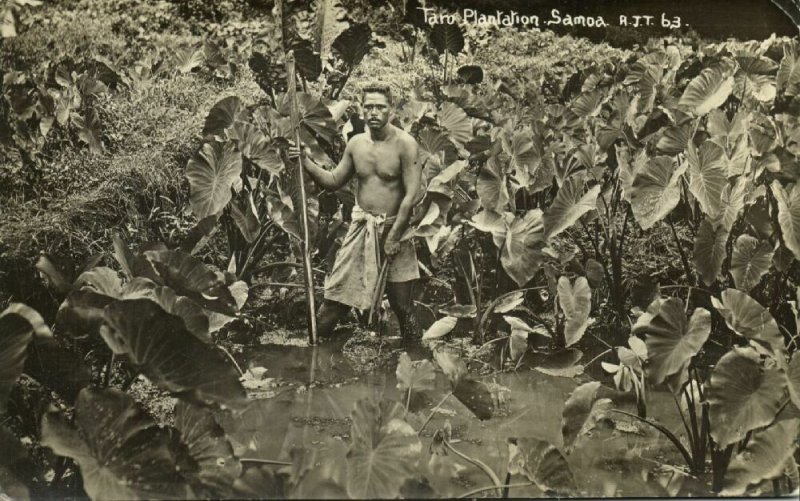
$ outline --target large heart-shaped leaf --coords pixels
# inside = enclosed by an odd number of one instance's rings
[[[775,320],[768,310],[744,292],[734,289],[727,289],[721,293],[721,301],[712,296],[712,303],[725,320],[729,328],[738,334],[747,338],[760,341],[768,344],[774,352],[784,351],[783,337]]]
[[[598,115],[602,106],[609,96],[608,93],[596,88],[579,94],[572,102],[570,108],[571,111],[580,117],[593,117]]]
[[[33,341],[29,347],[29,354],[25,364],[24,372],[42,385],[55,392],[66,402],[74,402],[81,390],[92,383],[92,375],[80,354],[67,348],[54,338],[35,336]]]
[[[314,50],[312,45],[309,41],[301,40],[295,43],[292,47],[295,60],[295,66],[297,73],[303,77],[307,81],[315,82],[318,79],[323,69],[323,63],[319,53]]]
[[[521,185],[528,186],[530,179],[530,172],[536,165],[540,161],[538,153],[534,145],[531,132],[527,130],[517,130],[512,133],[505,130],[501,137],[501,143],[503,150],[510,158],[509,166],[513,170],[514,176]]]
[[[543,219],[541,209],[528,210],[523,216],[516,216],[507,231],[504,245],[501,254],[501,264],[510,277],[521,287],[535,276],[543,260],[543,248],[545,247]]]
[[[564,313],[565,317],[564,335],[567,348],[568,347],[578,342],[582,337],[588,327],[592,322],[589,317],[591,310],[591,291],[586,277],[578,277],[572,285],[567,277],[563,276],[559,278],[557,288],[559,305]]]
[[[332,45],[334,41],[348,26],[346,9],[342,5],[341,0],[321,0],[317,3],[316,18],[315,36],[317,43],[317,48],[320,54],[321,59],[324,60],[329,56]]]
[[[274,175],[280,174],[284,168],[283,162],[277,149],[270,146],[266,137],[257,127],[249,123],[237,121],[228,129],[228,133],[231,138],[237,141],[238,148],[244,157],[252,162],[260,168],[265,170]]]
[[[370,41],[372,37],[372,31],[369,25],[365,23],[360,23],[352,25],[337,36],[332,45],[332,49],[348,66],[353,67],[357,66],[363,59],[369,51],[370,47]]]
[[[534,369],[550,376],[563,377],[573,379],[577,376],[583,373],[584,366],[578,363],[584,354],[576,348],[569,348],[549,353],[536,353],[533,362]]]
[[[772,183],[771,187],[778,205],[778,221],[782,231],[785,244],[787,248],[792,251],[796,259],[800,259],[800,183],[795,183],[789,194],[776,179]]]
[[[360,400],[356,404],[351,416],[352,423],[351,430],[352,443],[347,456],[347,492],[351,497],[364,499],[395,498],[404,482],[414,476],[422,448],[422,445],[414,429],[402,419],[404,411],[402,405],[392,401],[384,401],[379,404],[369,400]]]
[[[228,492],[241,472],[241,465],[235,456],[231,445],[226,436],[225,432],[208,409],[202,408],[184,401],[179,401],[175,408],[174,426],[180,432],[181,440],[187,447],[189,456],[197,463],[198,469],[195,475],[199,483],[210,488],[217,494]]]
[[[800,55],[793,46],[789,45],[784,47],[784,55],[781,61],[776,77],[776,81],[779,88],[783,91],[785,95],[790,97],[800,95]]]
[[[241,154],[236,148],[233,142],[222,143],[216,142],[207,143],[189,160],[186,170],[186,176],[189,182],[191,205],[196,217],[200,219],[216,214],[226,207],[231,198],[231,188],[241,184],[242,160]]]
[[[198,258],[177,250],[165,250],[161,251],[145,251],[145,256],[152,264],[158,273],[158,277],[163,284],[173,289],[178,295],[188,297],[206,309],[228,315],[235,315],[239,309],[235,299],[222,278]]]
[[[545,229],[545,238],[548,240],[559,234],[573,225],[586,213],[596,208],[597,200],[601,188],[599,184],[594,186],[584,193],[586,183],[585,174],[581,173],[570,177],[563,183],[550,207],[546,210],[543,217]]]
[[[720,359],[712,372],[708,390],[709,414],[711,425],[711,435],[719,446],[723,448],[744,438],[748,431],[771,423],[781,405],[786,381],[783,375],[776,365],[768,366],[761,361],[757,352],[751,347],[741,348],[735,347]]]
[[[680,200],[680,188],[678,181],[686,166],[678,167],[672,157],[656,156],[649,160],[642,171],[638,172],[633,179],[630,191],[630,200],[635,218],[643,229],[649,229],[669,214],[677,205]]]
[[[692,126],[689,124],[679,126],[678,125],[667,127],[657,142],[656,147],[661,153],[668,155],[676,155],[684,152],[691,142]]]
[[[730,264],[730,271],[737,289],[744,291],[748,291],[758,284],[763,276],[768,272],[771,265],[774,252],[768,241],[761,241],[749,235],[739,235],[735,243]]]
[[[432,46],[440,55],[446,51],[453,55],[460,53],[463,49],[465,44],[463,29],[460,24],[450,23],[438,23],[430,30],[430,41]]]
[[[203,342],[186,330],[183,320],[167,313],[156,303],[148,299],[133,299],[114,302],[106,308],[106,325],[101,330],[101,336],[116,354],[126,356],[154,383],[171,392],[183,395],[203,405],[215,403],[235,407],[245,399],[245,392],[239,380],[238,372],[227,356],[217,347]]]
[[[433,363],[426,359],[420,361],[412,362],[407,353],[402,353],[399,358],[396,373],[398,382],[397,385],[401,391],[407,391],[418,392],[434,389],[435,373]]]
[[[81,336],[92,333],[96,333],[104,320],[104,308],[116,300],[115,298],[94,291],[88,288],[72,291],[62,303],[57,313],[55,324],[61,332],[66,332],[76,336]]]
[[[75,406],[75,418],[77,430],[71,427],[60,414],[47,413],[42,420],[42,445],[51,448],[56,454],[74,459],[80,467],[84,489],[91,499],[127,499],[186,498],[191,497],[191,492],[179,474],[170,435],[166,429],[158,427],[133,400],[129,395],[114,389],[87,389],[81,391]]]
[[[739,214],[744,207],[745,199],[749,189],[749,183],[746,177],[742,176],[737,179],[733,184],[729,184],[723,189],[721,197],[721,203],[722,211],[719,218],[724,227],[729,231],[731,231],[735,222],[738,218]]]
[[[297,92],[296,95],[299,118],[299,123],[301,127],[301,140],[307,144],[312,142],[314,135],[329,143],[338,135],[338,131],[329,108],[318,98],[310,94],[302,92]],[[285,93],[280,102],[280,113],[284,116],[290,116],[291,103],[290,98],[290,93]]]
[[[40,315],[34,310],[20,303],[13,303],[0,314],[0,415],[5,413],[7,400],[17,380],[22,373],[28,353],[28,346],[34,338],[35,332],[37,337],[53,338]]]
[[[578,386],[568,397],[562,414],[561,427],[564,446],[567,448],[567,452],[575,446],[580,437],[588,433],[605,414],[611,406],[611,401],[607,399],[597,399],[597,392],[601,385],[601,382],[590,382]]]
[[[704,213],[711,218],[717,217],[721,210],[721,194],[727,183],[727,172],[722,162],[724,152],[719,146],[710,141],[706,141],[697,149],[690,140],[687,154],[688,170],[690,178],[689,189],[699,202]]]
[[[754,432],[746,447],[732,458],[725,475],[723,489],[720,494],[724,496],[741,496],[745,494],[748,485],[780,477],[784,472],[787,462],[792,456],[797,446],[798,427],[800,423],[800,419],[786,419],[778,422],[766,429]],[[790,463],[791,467],[797,469],[794,464]]]
[[[213,135],[223,137],[226,130],[234,125],[235,122],[244,118],[243,104],[237,96],[229,96],[217,102],[210,110],[206,117],[202,133],[205,136]]]
[[[112,297],[120,297],[122,289],[122,282],[117,272],[107,267],[95,267],[80,274],[74,283],[74,287],[85,287],[93,289],[102,294]]]
[[[437,118],[440,126],[446,131],[449,138],[458,146],[462,146],[472,139],[472,135],[473,129],[471,120],[464,111],[457,105],[448,101],[443,104],[437,114]]]
[[[721,271],[726,255],[726,245],[729,235],[729,231],[722,225],[707,218],[702,221],[695,237],[693,257],[693,261],[701,278],[706,285],[710,285],[715,282]]]
[[[484,78],[484,72],[482,66],[472,65],[465,65],[458,68],[457,74],[462,81],[467,84],[478,84],[482,82]]]
[[[230,213],[234,222],[244,238],[249,243],[253,243],[259,235],[261,230],[261,225],[258,216],[258,212],[253,201],[252,193],[241,192],[237,197],[233,199],[230,205]]]
[[[466,407],[480,420],[487,420],[492,418],[494,411],[494,403],[491,392],[485,383],[468,377],[464,377],[453,386],[453,396]]]
[[[269,57],[262,53],[254,51],[248,61],[248,65],[252,71],[255,81],[262,90],[270,95],[274,92],[285,92],[287,85],[286,67],[282,59]]]
[[[201,66],[204,60],[204,52],[201,48],[194,46],[177,48],[173,56],[174,63],[179,72],[185,74],[191,72],[192,70]]]
[[[189,254],[195,254],[203,248],[218,229],[219,215],[213,215],[202,219],[189,231],[180,245],[180,250]]]
[[[698,352],[708,338],[711,328],[711,316],[708,310],[701,308],[695,309],[690,318],[686,316],[683,301],[675,297],[661,301],[656,314],[648,318],[644,318],[646,314],[642,316],[633,328],[633,334],[646,333],[646,343],[648,355],[650,362],[647,371],[653,384],[660,384],[666,377],[681,372],[691,358]]]
[[[776,96],[776,90],[774,74],[778,66],[775,62],[768,58],[763,56],[756,56],[745,55],[736,57],[740,69],[735,73],[735,83],[733,91],[735,95],[746,98],[753,98],[762,102],[767,102],[773,100]]]
[[[343,499],[348,497],[345,488],[347,481],[347,447],[343,441],[331,438],[321,441],[315,441],[302,447],[293,447],[290,453],[292,465],[289,469],[288,483],[291,487],[289,498],[294,499]]]
[[[480,169],[476,186],[477,191],[483,208],[493,212],[501,214],[505,211],[510,198],[509,193],[506,176],[502,169],[502,167],[495,157],[491,157],[484,167]]]
[[[688,84],[681,97],[678,104],[689,108],[696,116],[702,116],[723,104],[729,98],[734,86],[733,73],[736,67],[734,62],[726,60],[714,66],[705,69]]]
[[[509,451],[508,456],[508,472],[512,475],[518,474],[523,475],[538,486],[544,493],[554,493],[562,495],[569,495],[576,490],[576,484],[570,468],[565,458],[557,448],[548,442],[534,438],[508,438]]]

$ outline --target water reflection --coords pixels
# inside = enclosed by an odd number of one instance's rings
[[[312,347],[265,345],[247,354],[246,367],[265,367],[263,377],[271,382],[272,392],[255,401],[240,415],[223,417],[222,425],[229,432],[239,457],[290,461],[289,452],[294,447],[310,448],[335,438],[347,442],[350,432],[350,412],[356,402],[364,398],[390,399],[405,402],[405,395],[398,390],[395,372],[397,353],[382,352],[387,361],[366,372],[359,361],[342,354],[341,344]],[[498,373],[478,378],[487,384],[495,397],[495,416],[486,421],[480,421],[455,398],[448,398],[427,425],[422,436],[425,451],[434,431],[449,422],[455,447],[463,453],[480,459],[504,478],[508,457],[507,437],[531,437],[547,441],[563,449],[561,427],[564,404],[572,390],[590,377],[568,378],[548,375],[524,368],[518,372]],[[667,442],[651,430],[633,423],[623,425],[603,420],[567,457],[582,496],[662,496],[679,494],[687,476],[679,469],[667,465],[680,465],[680,458]],[[429,456],[425,453],[420,468],[439,496],[456,496],[488,484],[485,475],[472,465],[451,456]],[[449,383],[442,374],[437,374],[435,390],[413,400],[407,420],[417,430],[438,401],[450,391]],[[649,399],[651,415],[675,417],[667,426],[676,431],[680,428],[669,395],[652,393]],[[533,486],[512,491],[512,496],[542,496],[542,492]],[[413,353],[412,359],[420,359],[424,353]]]

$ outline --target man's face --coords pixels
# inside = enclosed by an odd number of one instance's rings
[[[391,111],[391,107],[388,99],[384,94],[378,93],[367,93],[364,97],[362,106],[364,114],[364,119],[367,125],[370,129],[377,130],[382,129],[389,122]]]

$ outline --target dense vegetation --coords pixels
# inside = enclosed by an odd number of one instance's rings
[[[454,454],[485,473],[490,485],[474,493],[508,496],[509,484],[535,485],[543,494],[597,495],[569,462],[601,423],[625,419],[664,433],[675,469],[695,479],[701,494],[787,493],[798,487],[800,284],[800,42],[797,38],[717,43],[671,37],[626,49],[540,32],[439,25],[431,30],[401,9],[362,1],[286,1],[277,16],[259,1],[63,2],[45,6],[29,0],[10,0],[3,23],[0,128],[0,451],[0,491],[21,498],[65,493],[100,498],[434,496],[432,456]],[[363,129],[358,110],[359,84],[378,75],[387,80],[401,99],[394,122],[418,139],[427,189],[405,238],[416,239],[425,274],[418,300],[431,360],[400,356],[393,371],[406,401],[361,400],[351,410],[349,438],[289,451],[278,461],[255,461],[240,455],[226,426],[249,407],[247,379],[230,352],[233,345],[256,342],[259,330],[304,329],[300,263],[302,228],[296,164],[287,154],[296,137],[289,110],[296,99],[304,154],[329,167],[337,162],[348,135]],[[565,403],[558,443],[531,437],[509,437],[505,475],[454,449],[448,426],[423,434],[440,403],[452,396],[480,421],[493,418],[496,396],[476,375],[478,366],[496,371],[535,371],[579,382]],[[308,198],[314,266],[329,266],[347,223],[353,195],[312,189]],[[432,392],[438,377],[450,389],[420,424],[409,411],[413,397]],[[670,430],[653,410],[653,393],[667,389],[684,430]],[[153,413],[153,394],[178,397],[173,412]],[[593,380],[585,376],[596,359],[603,365]],[[287,74],[287,49],[292,49],[295,73]],[[133,392],[146,380],[151,393]],[[349,329],[375,328],[363,321]]]

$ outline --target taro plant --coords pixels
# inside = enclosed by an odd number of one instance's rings
[[[92,155],[105,152],[108,143],[101,118],[103,102],[107,96],[131,85],[127,73],[105,57],[94,55],[48,63],[43,70],[31,71],[7,71],[0,86],[3,102],[0,106],[0,117],[5,131],[0,137],[0,147],[16,150],[25,165],[35,166],[35,160],[44,151],[64,138],[85,144]]]
[[[674,397],[677,410],[685,429],[686,444],[662,424],[619,410],[614,411],[634,417],[656,428],[674,444],[694,474],[702,474],[708,470],[707,458],[711,458],[712,491],[736,495],[745,492],[748,485],[779,476],[787,465],[791,467],[791,455],[796,445],[791,436],[797,433],[798,420],[792,416],[796,413],[792,397],[796,390],[792,381],[794,363],[789,360],[782,335],[777,324],[768,311],[745,293],[734,289],[723,290],[720,298],[712,297],[714,307],[732,333],[742,342],[724,354],[708,374],[697,361],[697,356],[707,343],[712,331],[711,313],[703,308],[697,308],[688,316],[683,301],[678,298],[657,299],[639,318],[633,328],[633,334],[644,334],[647,351],[646,375],[652,385],[667,383]],[[776,450],[765,453],[764,444],[784,439]]]
[[[15,431],[25,424],[17,419],[29,412],[42,416],[41,443],[61,456],[73,458],[82,475],[82,485],[89,497],[195,496],[231,496],[233,481],[238,478],[241,467],[208,407],[240,408],[246,398],[235,362],[211,341],[210,332],[219,328],[240,310],[248,292],[241,282],[227,285],[224,276],[187,254],[157,246],[139,253],[130,252],[121,240],[115,238],[115,255],[125,276],[107,267],[93,265],[73,282],[58,277],[52,263],[43,259],[38,267],[67,293],[54,325],[55,335],[37,312],[23,305],[13,304],[0,315],[0,359],[3,369],[0,381],[0,410]],[[156,386],[183,399],[176,408],[175,428],[159,427],[132,397],[123,392],[140,373]],[[23,394],[31,389],[18,390],[15,383],[23,375],[35,384],[56,392],[59,406],[46,409],[48,402],[40,402],[38,409],[27,409]],[[93,351],[110,352],[109,364],[92,362],[92,357],[83,358],[74,350],[82,339],[94,342]],[[51,487],[61,485],[72,462],[54,462],[55,472]],[[12,484],[26,490],[32,479],[12,477]],[[3,441],[14,435],[3,431]],[[125,369],[112,376],[115,367]]]

